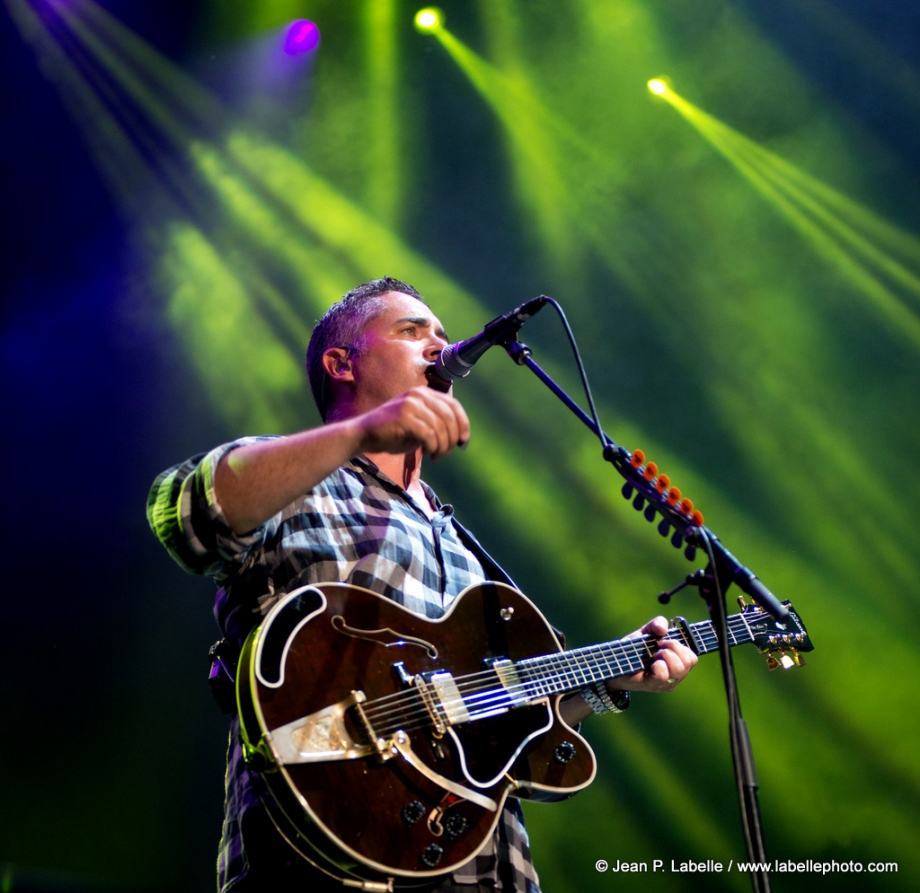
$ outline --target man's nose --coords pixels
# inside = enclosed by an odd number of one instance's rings
[[[449,343],[446,338],[439,336],[433,336],[430,343],[425,350],[425,358],[432,362],[436,359],[443,349],[448,346]]]

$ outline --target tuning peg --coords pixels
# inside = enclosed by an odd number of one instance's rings
[[[793,666],[800,667],[805,666],[805,661],[796,649],[791,648],[789,649],[781,649],[777,651],[769,652],[766,654],[768,670],[774,670],[781,667],[786,670],[790,670]]]
[[[648,522],[653,522],[656,514],[656,510],[654,505],[650,503],[646,508],[644,512],[644,516]]]
[[[632,484],[626,481],[623,486],[621,491],[624,498],[628,500],[632,498],[634,492],[634,488]]]
[[[670,530],[670,525],[667,519],[663,519],[659,524],[657,529],[659,533],[662,537],[667,537]]]
[[[781,667],[786,670],[790,669],[797,664],[797,660],[788,654],[783,650],[767,653],[767,664],[769,670],[774,670]]]

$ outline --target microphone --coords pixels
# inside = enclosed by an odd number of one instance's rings
[[[485,325],[482,331],[470,338],[450,345],[443,349],[427,371],[430,386],[445,390],[453,380],[467,376],[473,365],[490,347],[511,341],[527,319],[536,314],[547,303],[547,298],[541,295],[526,302],[509,313],[497,317]]]

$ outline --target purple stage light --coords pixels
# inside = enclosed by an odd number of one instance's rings
[[[314,22],[307,20],[296,20],[288,29],[284,44],[284,49],[287,54],[293,55],[314,50],[320,44],[320,30]]]

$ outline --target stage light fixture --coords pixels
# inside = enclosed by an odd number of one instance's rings
[[[654,78],[647,82],[648,89],[654,94],[662,96],[668,92],[669,88],[665,81],[659,78]]]
[[[423,33],[429,33],[434,31],[443,26],[444,16],[443,11],[435,7],[427,7],[418,11],[415,17],[414,21],[416,29]]]
[[[291,56],[311,51],[317,48],[320,42],[320,31],[318,26],[310,20],[297,20],[289,26],[284,44],[284,51]]]

